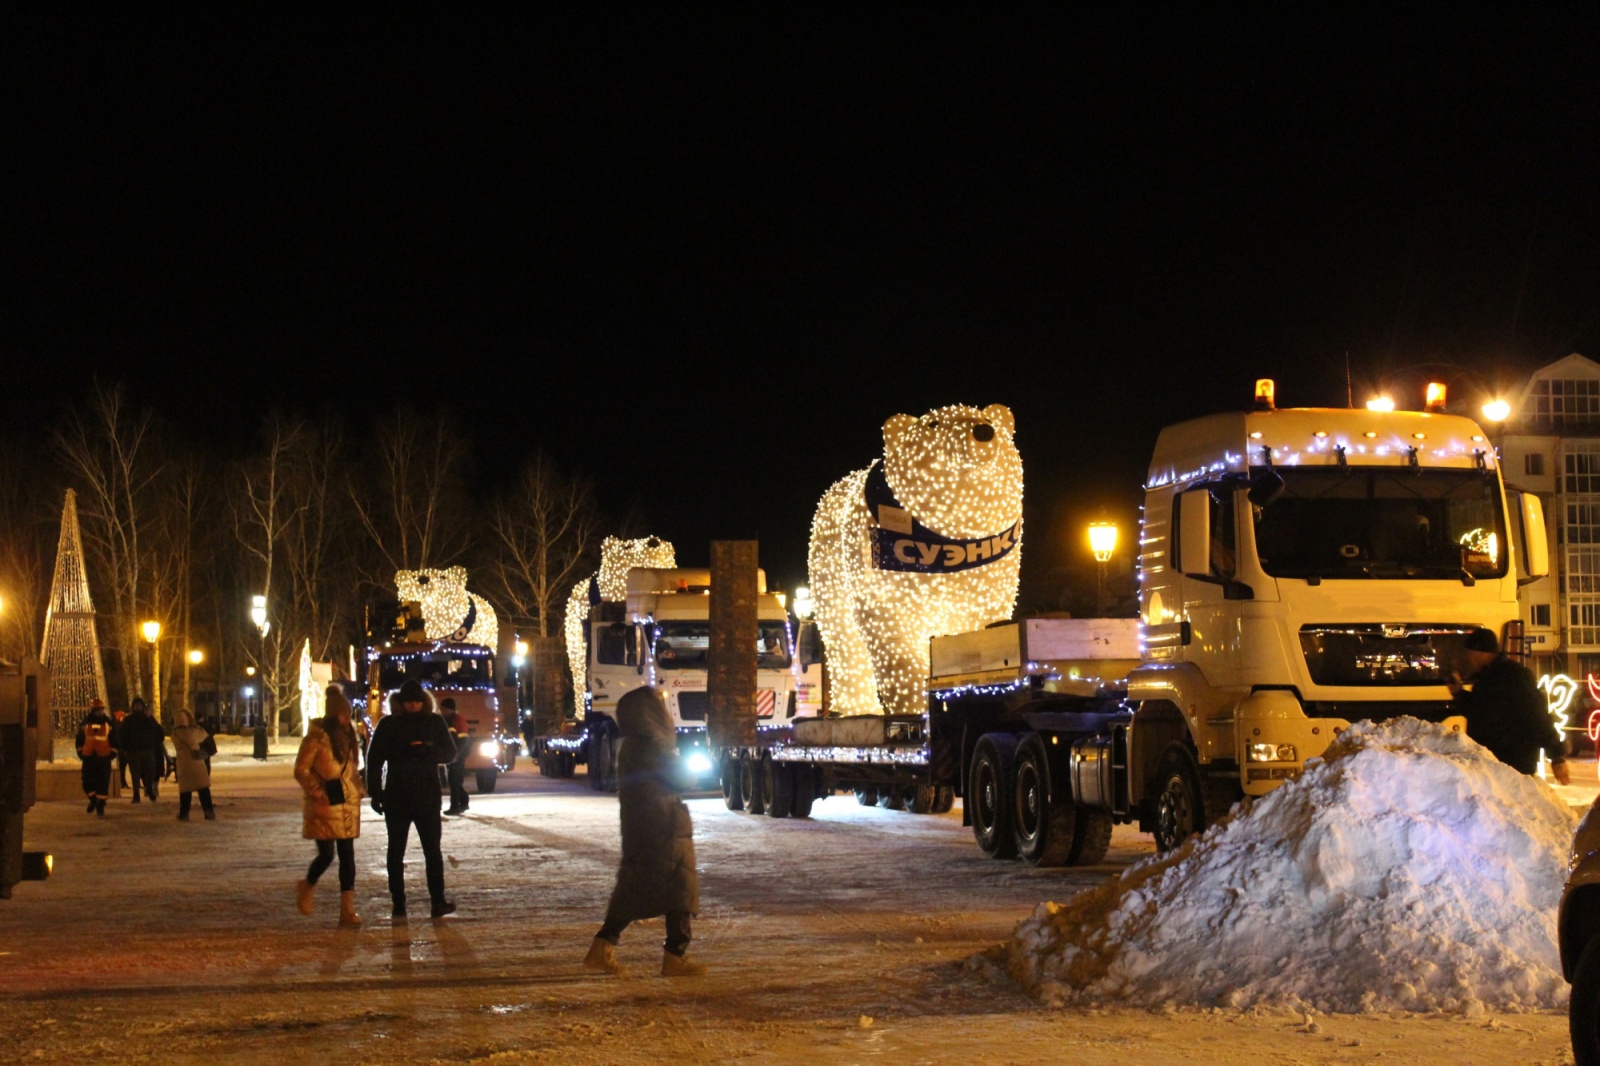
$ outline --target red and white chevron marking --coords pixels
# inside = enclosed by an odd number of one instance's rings
[[[772,718],[775,712],[776,696],[775,690],[769,689],[758,689],[756,693],[756,718]]]

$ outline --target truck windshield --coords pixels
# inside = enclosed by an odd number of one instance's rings
[[[657,664],[664,670],[683,669],[705,669],[708,664],[710,623],[701,621],[664,621],[657,624],[655,651]],[[757,664],[760,669],[786,669],[790,661],[785,623],[779,621],[763,621],[758,624]]]
[[[1491,474],[1469,470],[1361,469],[1313,469],[1277,467],[1285,486],[1280,498],[1254,513],[1257,550],[1262,568],[1272,576],[1341,579],[1422,579],[1502,577],[1507,571],[1506,542],[1498,480]]]
[[[431,689],[489,689],[493,687],[494,670],[492,657],[471,657],[453,658],[447,653],[399,658],[380,657],[380,686],[386,690],[398,688],[407,680],[418,680]]]

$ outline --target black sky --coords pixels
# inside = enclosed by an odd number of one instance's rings
[[[1600,356],[1600,21],[1595,6],[1370,8],[1283,5],[1240,12],[1125,4],[1112,11],[946,6],[655,8],[499,21],[499,6],[437,5],[403,14],[375,5],[12,19],[6,35],[7,276],[0,304],[5,369],[0,418],[29,432],[84,395],[91,374],[119,378],[197,439],[239,450],[270,407],[383,411],[397,400],[454,410],[476,446],[485,491],[537,447],[595,478],[616,512],[637,501],[686,562],[702,561],[712,537],[758,535],[776,583],[800,581],[810,512],[829,482],[875,457],[884,419],[952,402],[1013,406],[1029,482],[1027,574],[1079,560],[1082,523],[1102,513],[1132,521],[1145,460],[1160,424],[1246,403],[1255,376],[1276,376],[1285,405],[1342,404],[1347,356],[1356,388],[1401,377],[1420,389],[1419,363],[1448,362],[1501,382],[1574,350]]]

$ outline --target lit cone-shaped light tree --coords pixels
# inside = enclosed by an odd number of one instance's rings
[[[40,658],[51,674],[51,723],[56,736],[73,736],[91,700],[108,699],[81,539],[74,490],[68,489],[65,494],[57,556],[44,629]]]

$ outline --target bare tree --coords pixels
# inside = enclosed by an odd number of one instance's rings
[[[32,455],[25,456],[22,441],[0,442],[0,468],[8,472],[0,482],[0,598],[0,658],[16,660],[25,655],[40,655],[41,618],[48,594],[56,527],[55,490]]]
[[[531,620],[540,638],[559,631],[559,611],[575,579],[593,567],[602,525],[589,483],[563,474],[549,457],[540,452],[525,464],[513,490],[497,499],[490,510],[489,523],[495,539],[489,562],[490,580],[508,608],[519,618]]]
[[[55,443],[69,473],[80,489],[84,535],[95,566],[95,579],[110,588],[112,623],[107,644],[118,653],[129,699],[143,695],[137,627],[144,600],[148,545],[142,540],[149,518],[151,487],[163,470],[155,437],[155,417],[149,409],[131,410],[120,386],[108,386],[96,380],[87,406],[68,415],[55,435]]]
[[[461,482],[467,462],[467,448],[447,417],[422,417],[402,407],[374,428],[372,452],[365,466],[363,479],[350,482],[350,494],[358,521],[375,548],[379,560],[367,577],[378,587],[389,588],[395,570],[445,566],[467,549],[467,529]]]
[[[282,668],[285,628],[272,618],[280,606],[274,592],[274,565],[280,553],[281,543],[299,516],[299,504],[289,497],[290,466],[304,431],[303,427],[275,416],[269,419],[263,434],[263,453],[242,465],[234,511],[235,528],[248,556],[254,560],[260,576],[259,594],[266,597],[268,613],[264,630],[258,634],[255,659],[263,691],[271,693],[268,727],[271,739],[279,737],[281,711],[293,692]],[[288,641],[292,654],[294,640]]]

